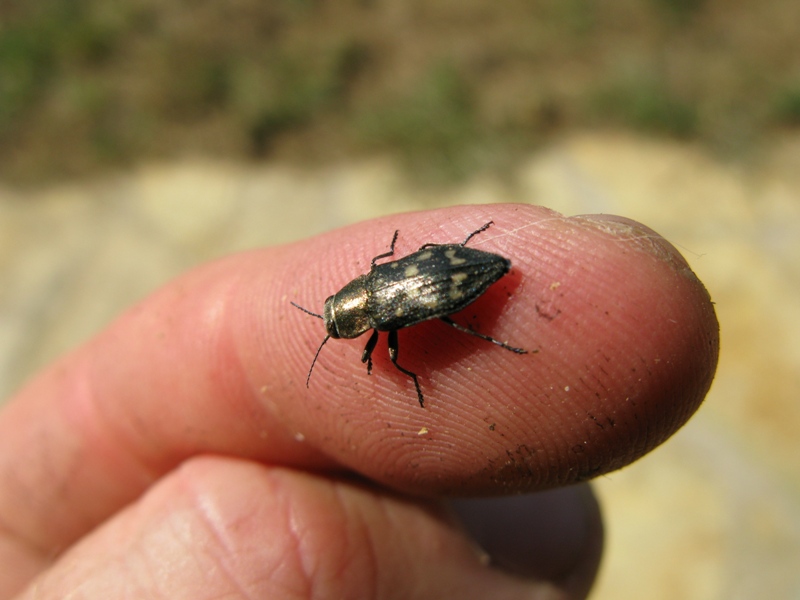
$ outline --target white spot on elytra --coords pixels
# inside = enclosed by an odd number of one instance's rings
[[[432,256],[432,251],[428,250],[419,255],[418,260],[420,261],[424,261],[429,260]]]
[[[420,303],[424,305],[425,307],[430,309],[434,309],[438,307],[438,301],[435,297],[431,296],[426,296],[420,299]]]
[[[463,264],[466,262],[466,259],[462,258],[456,256],[456,249],[450,249],[445,252],[445,256],[450,260],[450,265],[455,266]]]
[[[468,274],[461,272],[451,275],[451,281],[453,282],[449,290],[449,295],[450,299],[455,300],[459,299],[464,295],[460,287],[461,282],[467,279]]]
[[[416,264],[411,264],[405,268],[404,275],[407,278],[416,276],[419,272],[419,270]]]

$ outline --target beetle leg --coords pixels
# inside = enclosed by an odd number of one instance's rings
[[[453,321],[447,317],[440,317],[440,320],[460,331],[493,343],[503,348],[518,354],[526,354],[530,351],[520,348],[514,347],[486,335],[476,332]],[[532,353],[539,352],[536,350],[532,351]]]
[[[493,225],[493,221],[490,221],[485,224],[476,230],[469,234],[465,240],[460,244],[462,247],[466,245],[472,237],[484,231]]]
[[[398,370],[412,378],[417,392],[419,402],[421,407],[424,408],[424,400],[418,381],[417,375],[397,364],[398,352],[398,335],[396,330],[389,331],[388,340],[388,347],[390,359]]]
[[[374,330],[368,341],[363,352],[361,360],[362,363],[367,363],[368,369],[368,374],[371,374],[372,366],[372,361],[371,356],[377,344],[379,335],[378,330]]]
[[[463,242],[459,245],[463,247],[468,243],[471,238],[480,233],[488,229],[492,225],[494,224],[492,220],[488,222],[476,230],[469,234]],[[419,248],[418,251],[430,247],[439,246],[444,244],[432,243],[426,243]]]
[[[384,253],[376,256],[372,259],[371,264],[371,270],[375,268],[376,264],[376,261],[380,259],[389,257],[394,255],[394,250],[396,241],[398,237],[399,230],[395,230],[391,243],[389,252]]]

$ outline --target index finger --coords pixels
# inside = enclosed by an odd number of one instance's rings
[[[92,342],[68,356],[26,387],[0,417],[0,518],[8,530],[43,547],[66,545],[138,495],[154,480],[193,454],[222,453],[305,469],[346,468],[400,490],[430,494],[498,493],[537,489],[586,479],[619,467],[641,456],[672,434],[695,411],[710,385],[718,353],[717,323],[707,293],[675,249],[640,224],[609,218],[567,218],[537,207],[510,205],[454,208],[388,217],[342,229],[301,243],[234,256],[189,273],[127,313]],[[394,229],[400,231],[396,256],[411,253],[425,243],[457,243],[490,219],[496,224],[469,244],[510,258],[513,271],[454,319],[492,337],[539,352],[520,356],[433,321],[400,332],[400,365],[418,375],[427,403],[420,409],[411,379],[390,365],[383,341],[376,350],[372,377],[360,362],[363,340],[334,340],[324,348],[308,388],[304,384],[311,359],[325,332],[321,322],[291,307],[290,301],[320,311],[325,298],[368,268],[373,257],[386,251]]]

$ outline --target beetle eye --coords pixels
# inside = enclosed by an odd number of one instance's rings
[[[327,333],[331,337],[337,339],[340,337],[335,323],[334,312],[334,295],[330,295],[325,301],[323,311],[323,319]]]
[[[334,320],[330,319],[331,320],[327,320],[325,324],[328,335],[333,338],[336,339],[340,338],[340,336]]]

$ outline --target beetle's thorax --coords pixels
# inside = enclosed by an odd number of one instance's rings
[[[329,335],[334,338],[355,338],[372,328],[368,317],[367,310],[368,291],[366,285],[366,275],[361,275],[346,285],[338,292],[326,300],[324,307],[323,315],[326,328]]]

